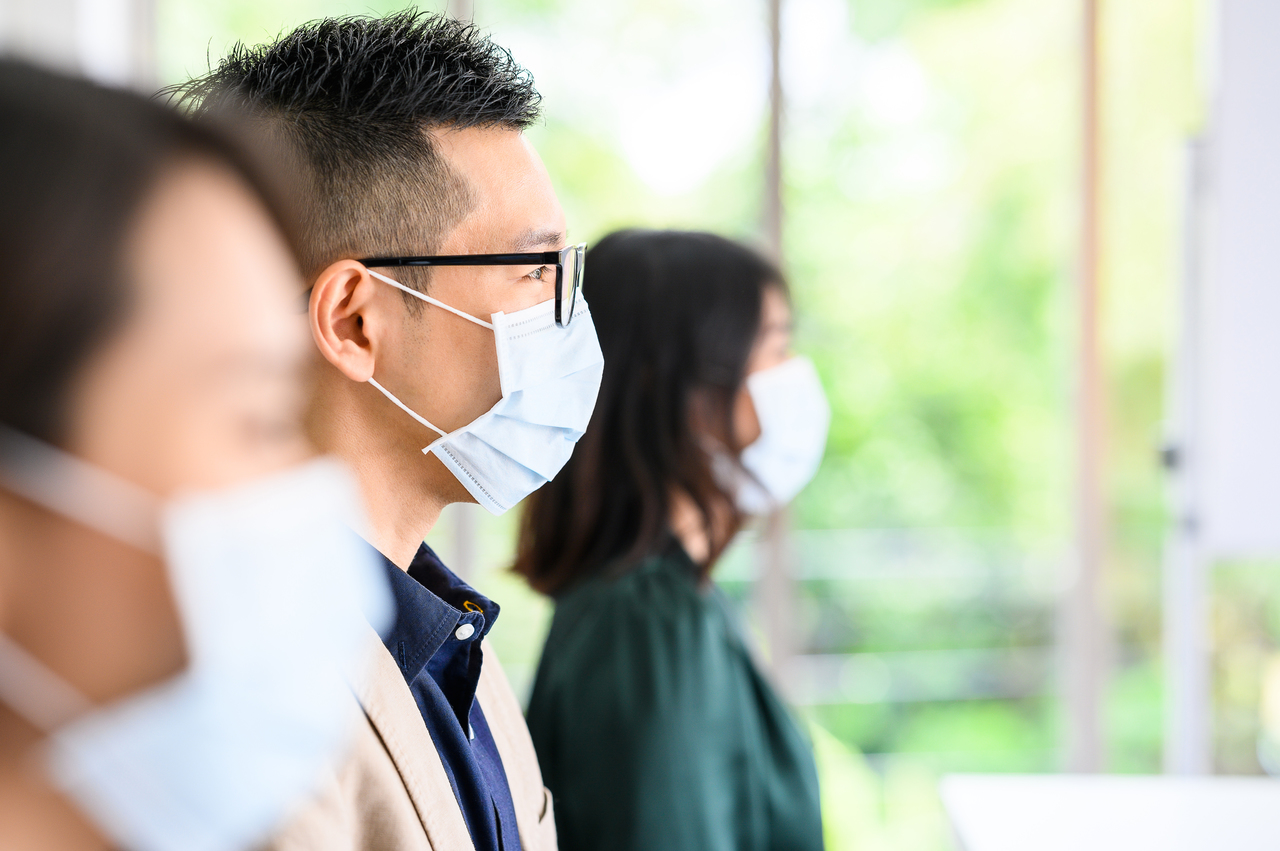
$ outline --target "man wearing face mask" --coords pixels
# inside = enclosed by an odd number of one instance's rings
[[[464,848],[538,851],[555,847],[554,819],[520,709],[484,638],[494,624],[499,607],[454,576],[422,541],[447,503],[471,501],[502,514],[555,475],[566,462],[591,415],[602,374],[602,355],[586,304],[577,294],[585,246],[567,245],[565,220],[545,169],[521,132],[537,118],[539,95],[509,54],[465,24],[443,17],[406,13],[383,18],[347,18],[311,23],[267,46],[235,49],[216,71],[174,92],[189,101],[245,109],[265,134],[286,141],[309,188],[303,208],[311,331],[318,351],[318,394],[311,415],[312,439],[349,462],[358,475],[372,520],[367,539],[382,556],[396,596],[398,619],[382,635],[374,673],[354,687],[369,728],[325,796],[281,834],[279,848]]]

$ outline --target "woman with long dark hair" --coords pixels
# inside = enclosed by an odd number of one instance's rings
[[[607,365],[595,413],[567,468],[530,499],[522,527],[516,570],[557,604],[527,716],[546,782],[554,795],[560,847],[566,851],[597,849],[817,849],[823,847],[816,775],[809,747],[776,694],[760,673],[725,602],[709,580],[713,568],[749,514],[762,513],[788,501],[814,473],[825,443],[828,409],[811,363],[790,353],[790,309],[786,285],[778,269],[747,248],[707,233],[625,231],[608,236],[587,254],[585,287]]]

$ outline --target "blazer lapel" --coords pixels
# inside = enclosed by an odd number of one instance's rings
[[[353,689],[373,727],[377,731],[394,763],[433,848],[474,850],[472,840],[436,748],[427,730],[415,700],[393,658],[371,627],[371,644],[368,667]]]
[[[513,802],[519,834],[524,851],[554,851],[556,844],[553,821],[549,820],[547,811],[548,803],[536,755],[519,703],[491,646],[486,641],[483,648],[484,657],[477,695],[503,764]]]

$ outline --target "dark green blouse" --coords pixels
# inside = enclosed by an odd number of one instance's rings
[[[575,588],[558,601],[532,695],[528,720],[545,781],[553,794],[561,851],[806,851],[823,848],[817,780],[811,749],[771,686],[761,676],[720,591],[698,587],[694,565],[677,545],[669,555],[648,559],[615,580],[595,579]]]

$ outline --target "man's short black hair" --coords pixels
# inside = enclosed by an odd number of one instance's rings
[[[247,112],[269,136],[295,156],[309,197],[302,199],[304,264],[310,277],[344,256],[434,254],[441,239],[473,205],[466,183],[442,160],[428,131],[435,129],[500,128],[522,131],[538,119],[540,99],[529,74],[504,50],[470,24],[445,16],[409,10],[384,17],[350,16],[310,22],[268,44],[250,47],[238,43],[213,72],[166,90],[167,95],[200,111],[229,108]]]

